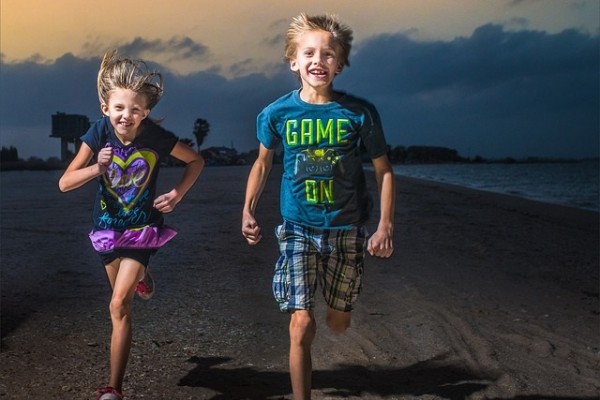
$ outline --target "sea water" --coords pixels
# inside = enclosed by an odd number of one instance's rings
[[[578,208],[599,211],[599,173],[600,167],[598,159],[574,162],[528,163],[439,164],[394,165],[394,174],[422,179],[453,184],[480,190],[502,193],[549,203],[553,203]]]

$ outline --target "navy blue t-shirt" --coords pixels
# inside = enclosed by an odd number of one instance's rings
[[[275,149],[281,142],[284,152],[284,171],[282,176],[280,205],[282,218],[301,225],[322,229],[344,229],[365,223],[372,208],[372,201],[366,187],[366,182],[361,160],[360,147],[361,142],[371,159],[386,155],[387,147],[378,112],[374,106],[365,100],[344,93],[337,101],[324,104],[309,104],[300,99],[299,90],[295,90],[268,105],[257,117],[257,138],[267,149]]]
[[[104,174],[98,177],[99,186],[94,205],[93,218],[94,230],[114,230],[119,231],[162,223],[162,214],[153,207],[153,202],[156,195],[156,183],[161,163],[166,159],[178,141],[176,136],[149,119],[143,120],[139,128],[141,131],[131,144],[125,145],[117,138],[108,117],[103,117],[94,123],[86,133],[81,138],[93,151],[96,156],[101,148],[109,146],[113,148],[113,155],[111,163]]]

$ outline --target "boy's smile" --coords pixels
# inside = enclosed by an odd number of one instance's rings
[[[332,83],[337,73],[341,72],[342,68],[338,54],[339,48],[331,33],[321,30],[314,30],[305,32],[298,37],[295,58],[290,61],[290,69],[299,74],[302,81],[302,96],[304,100],[315,96],[322,101],[328,101],[332,91]]]

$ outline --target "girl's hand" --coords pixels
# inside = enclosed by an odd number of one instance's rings
[[[169,192],[165,194],[158,196],[154,201],[153,205],[156,209],[162,213],[169,213],[173,211],[180,200],[178,196],[177,191],[174,189]]]
[[[104,147],[98,152],[97,161],[98,165],[100,169],[101,173],[104,173],[106,171],[112,160],[113,150],[112,152],[112,147]]]

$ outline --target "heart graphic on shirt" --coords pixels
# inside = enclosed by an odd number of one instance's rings
[[[105,174],[104,178],[108,192],[115,196],[123,207],[125,212],[129,212],[136,203],[140,196],[146,189],[153,171],[156,164],[157,158],[154,152],[146,150],[137,150],[124,159],[116,150],[113,156],[112,161]]]

